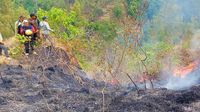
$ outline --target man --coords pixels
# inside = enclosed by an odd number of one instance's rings
[[[33,40],[36,41],[38,37],[39,38],[40,37],[39,30],[40,21],[38,20],[36,15],[32,13],[31,15],[30,13],[30,18],[28,20],[31,26],[32,25],[34,27],[35,31],[33,35]]]
[[[0,32],[0,55],[2,55],[2,51],[3,49],[5,56],[8,58],[6,59],[10,59],[8,53],[8,51],[7,46],[6,48],[3,42],[3,38]]]
[[[46,44],[47,39],[50,43],[52,47],[53,44],[49,36],[50,31],[53,31],[50,27],[47,21],[47,17],[45,16],[41,19],[44,21],[40,22],[40,26],[42,37],[43,35],[44,42]]]
[[[25,48],[25,55],[28,56],[32,51],[35,55],[37,53],[33,52],[34,48],[33,45],[34,47],[34,37],[33,37],[35,30],[33,26],[29,24],[28,20],[24,20],[23,24],[25,24],[21,27],[20,32],[20,34],[26,37],[24,38],[26,39],[24,44]]]
[[[19,18],[15,23],[15,35],[19,34],[20,33],[20,29],[23,25],[24,17],[23,16],[19,16]]]

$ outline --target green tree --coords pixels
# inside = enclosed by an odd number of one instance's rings
[[[141,2],[141,0],[126,0],[127,7],[127,11],[128,15],[133,16],[133,17],[137,16],[137,12]]]
[[[27,11],[22,7],[15,6],[11,0],[1,0],[0,3],[0,30],[2,33],[4,37],[9,37],[14,35],[15,31],[15,21],[17,21],[19,16],[21,15],[25,15],[23,16],[27,15]]]
[[[76,5],[75,4],[70,12],[66,12],[65,10],[57,8],[53,8],[48,11],[45,11],[41,9],[38,10],[38,13],[37,13],[40,19],[44,16],[47,16],[50,24],[53,28],[55,31],[56,36],[58,36],[67,39],[71,39],[76,37],[80,37],[84,35],[84,29],[85,20],[80,15],[80,6],[81,5],[77,4]]]

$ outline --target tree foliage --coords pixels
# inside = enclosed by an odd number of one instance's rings
[[[133,16],[137,16],[138,9],[140,5],[141,1],[142,0],[126,0],[127,7],[127,11],[128,15]]]
[[[99,22],[94,22],[89,24],[89,28],[97,32],[99,36],[100,37],[105,41],[112,41],[116,36],[116,26],[115,24],[108,21],[97,21]]]
[[[159,13],[157,12],[159,12],[162,5],[162,0],[149,0],[148,3],[148,8],[146,10],[145,15],[146,19],[151,20],[152,20],[155,15]]]
[[[144,71],[150,74],[155,74],[164,67],[163,62],[167,56],[171,59],[180,64],[180,54],[172,51],[178,46],[184,49],[189,49],[194,29],[200,28],[199,19],[200,16],[198,12],[199,7],[194,3],[200,3],[196,0],[191,0],[192,2],[177,0],[170,0],[166,1],[162,0],[0,0],[0,30],[3,36],[10,37],[14,35],[14,23],[20,14],[28,17],[28,13],[36,12],[40,20],[43,16],[47,16],[49,24],[54,31],[51,35],[51,37],[59,37],[64,44],[62,44],[75,54],[83,68],[88,70],[92,70],[96,73],[97,69],[109,74],[113,77],[122,76],[121,74],[126,73],[137,75],[143,73]]]
[[[122,15],[122,10],[120,6],[118,5],[116,5],[113,9],[113,13],[114,17],[118,18],[119,19]]]
[[[66,12],[65,10],[57,8],[53,8],[48,11],[47,11],[40,9],[39,8],[37,15],[38,13],[39,18],[43,18],[41,17],[46,16],[48,17],[48,21],[51,26],[53,26],[54,31],[55,29],[55,34],[60,37],[62,37],[66,39],[69,39],[82,36],[84,35],[84,31],[83,29],[85,24],[85,20],[79,15],[80,11],[80,7],[77,3],[70,12]]]
[[[15,22],[19,19],[17,18],[21,15],[27,15],[27,11],[22,7],[19,7],[15,6],[11,0],[1,0],[0,3],[0,30],[4,37],[9,37],[14,35],[15,31]]]

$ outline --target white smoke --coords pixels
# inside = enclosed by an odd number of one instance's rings
[[[192,86],[199,84],[200,82],[199,83],[200,78],[200,74],[199,70],[197,70],[189,74],[185,77],[184,78],[176,77],[172,75],[169,75],[166,85],[162,86],[168,89],[177,90],[190,88]]]
[[[190,73],[186,75],[187,76],[183,78],[174,76],[171,72],[171,74],[167,74],[167,83],[163,86],[166,88],[174,90],[185,89],[189,88],[190,87],[195,85],[200,84],[200,68],[199,63],[200,65],[199,61],[200,63],[199,59],[200,53],[199,54],[200,48],[200,30],[199,30],[195,32],[191,40],[190,47],[191,55],[193,56],[194,60],[197,60],[197,64],[198,63],[196,68]]]
[[[186,49],[189,53],[191,57],[191,61],[195,61],[200,60],[200,25],[199,27],[200,19],[200,15],[199,10],[200,12],[200,7],[198,6],[200,2],[200,0],[161,0],[163,3],[160,12],[157,17],[161,22],[156,24],[158,28],[162,25],[166,27],[166,31],[170,32],[170,36],[174,36],[175,37],[171,40],[176,47],[173,51],[179,55],[177,52],[178,51],[183,47],[182,42],[189,41],[190,39],[190,45],[188,49],[184,48],[182,49]],[[170,55],[170,54],[163,60],[165,61],[161,64],[163,65],[162,71],[163,70],[162,76],[162,81],[160,81],[162,86],[163,87],[174,90],[190,88],[190,87],[200,83],[200,72],[199,67],[198,67],[190,73],[186,75],[187,76],[183,78],[174,76],[173,72],[172,74],[174,68],[179,67],[174,63],[172,56],[174,54]],[[193,34],[193,36],[190,35],[191,31]],[[186,35],[187,31],[189,31],[188,35]],[[166,73],[169,72],[171,73]]]
[[[200,51],[200,30],[199,30],[195,31],[195,32],[192,39],[191,40],[190,47],[191,51]]]

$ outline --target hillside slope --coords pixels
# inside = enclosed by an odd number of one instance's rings
[[[67,57],[67,53],[60,49],[56,48],[49,48],[39,48],[37,52],[42,52],[37,56],[32,56],[27,59],[24,57],[20,65],[1,65],[0,68],[1,73],[0,88],[0,111],[3,112],[95,112],[93,111],[100,112],[104,111],[117,112],[137,112],[142,111],[149,112],[153,112],[157,111],[162,112],[190,112],[198,112],[200,108],[199,109],[200,99],[200,85],[187,90],[177,91],[173,91],[165,89],[161,89],[149,90],[146,91],[140,90],[140,94],[139,97],[133,86],[128,89],[124,87],[118,87],[112,86],[103,82],[98,82],[94,80],[88,78],[86,74],[81,70],[79,66],[69,63],[69,58]],[[30,63],[29,66],[24,66],[23,63]]]

